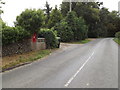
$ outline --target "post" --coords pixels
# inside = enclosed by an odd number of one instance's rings
[[[72,10],[71,4],[71,0],[70,1],[70,12],[72,11],[71,8]]]

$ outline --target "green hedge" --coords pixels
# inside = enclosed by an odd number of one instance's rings
[[[76,15],[76,13],[72,11],[73,12],[69,12],[65,18],[66,19],[61,20],[61,22],[56,24],[54,27],[54,30],[58,32],[58,36],[60,37],[62,42],[66,42],[77,41],[83,40],[87,38],[88,28],[88,27],[85,23],[84,19],[81,17],[78,18]]]
[[[56,48],[58,43],[58,41],[56,37],[56,34],[53,30],[49,29],[40,29],[38,36],[40,38],[45,38],[46,40],[47,49],[48,48]]]
[[[55,31],[57,31],[58,35],[61,39],[62,42],[68,42],[73,41],[74,37],[74,34],[70,27],[68,26],[67,22],[63,21],[59,22],[61,23],[56,24],[56,26],[54,28]]]
[[[115,37],[119,39],[120,41],[120,32],[117,32],[115,35]]]
[[[30,35],[27,31],[20,27],[10,27],[6,26],[8,27],[3,28],[1,32],[0,30],[0,33],[2,33],[2,44],[3,46],[6,45],[17,42],[30,37]]]

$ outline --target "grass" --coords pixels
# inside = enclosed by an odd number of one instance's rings
[[[114,41],[120,45],[120,40],[118,38],[114,38]]]
[[[72,42],[69,43],[73,44],[83,44],[87,43],[91,41],[90,39],[86,39],[84,40]]]
[[[33,51],[26,53],[25,53],[18,55],[9,56],[3,57],[2,62],[2,66],[1,65],[0,67],[2,67],[3,70],[7,69],[8,68],[22,64],[29,62],[33,62],[34,61],[42,58],[48,55],[53,51],[56,49],[51,50],[49,49],[46,50],[37,51]]]

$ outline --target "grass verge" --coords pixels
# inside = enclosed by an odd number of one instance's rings
[[[2,68],[3,71],[7,69],[13,67],[21,65],[19,64],[29,63],[42,58],[48,55],[53,51],[57,49],[49,50],[51,49],[47,49],[47,50],[36,51],[32,51],[27,53],[24,53],[19,55],[7,56],[2,58],[2,66],[1,65],[0,67],[2,67]]]
[[[84,40],[76,41],[74,42],[70,42],[70,44],[83,44],[87,43],[91,41],[90,39],[86,39]]]
[[[113,40],[120,45],[120,40],[118,38],[114,38]]]

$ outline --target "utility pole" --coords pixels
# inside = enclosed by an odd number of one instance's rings
[[[70,13],[72,10],[71,0],[70,1]]]

